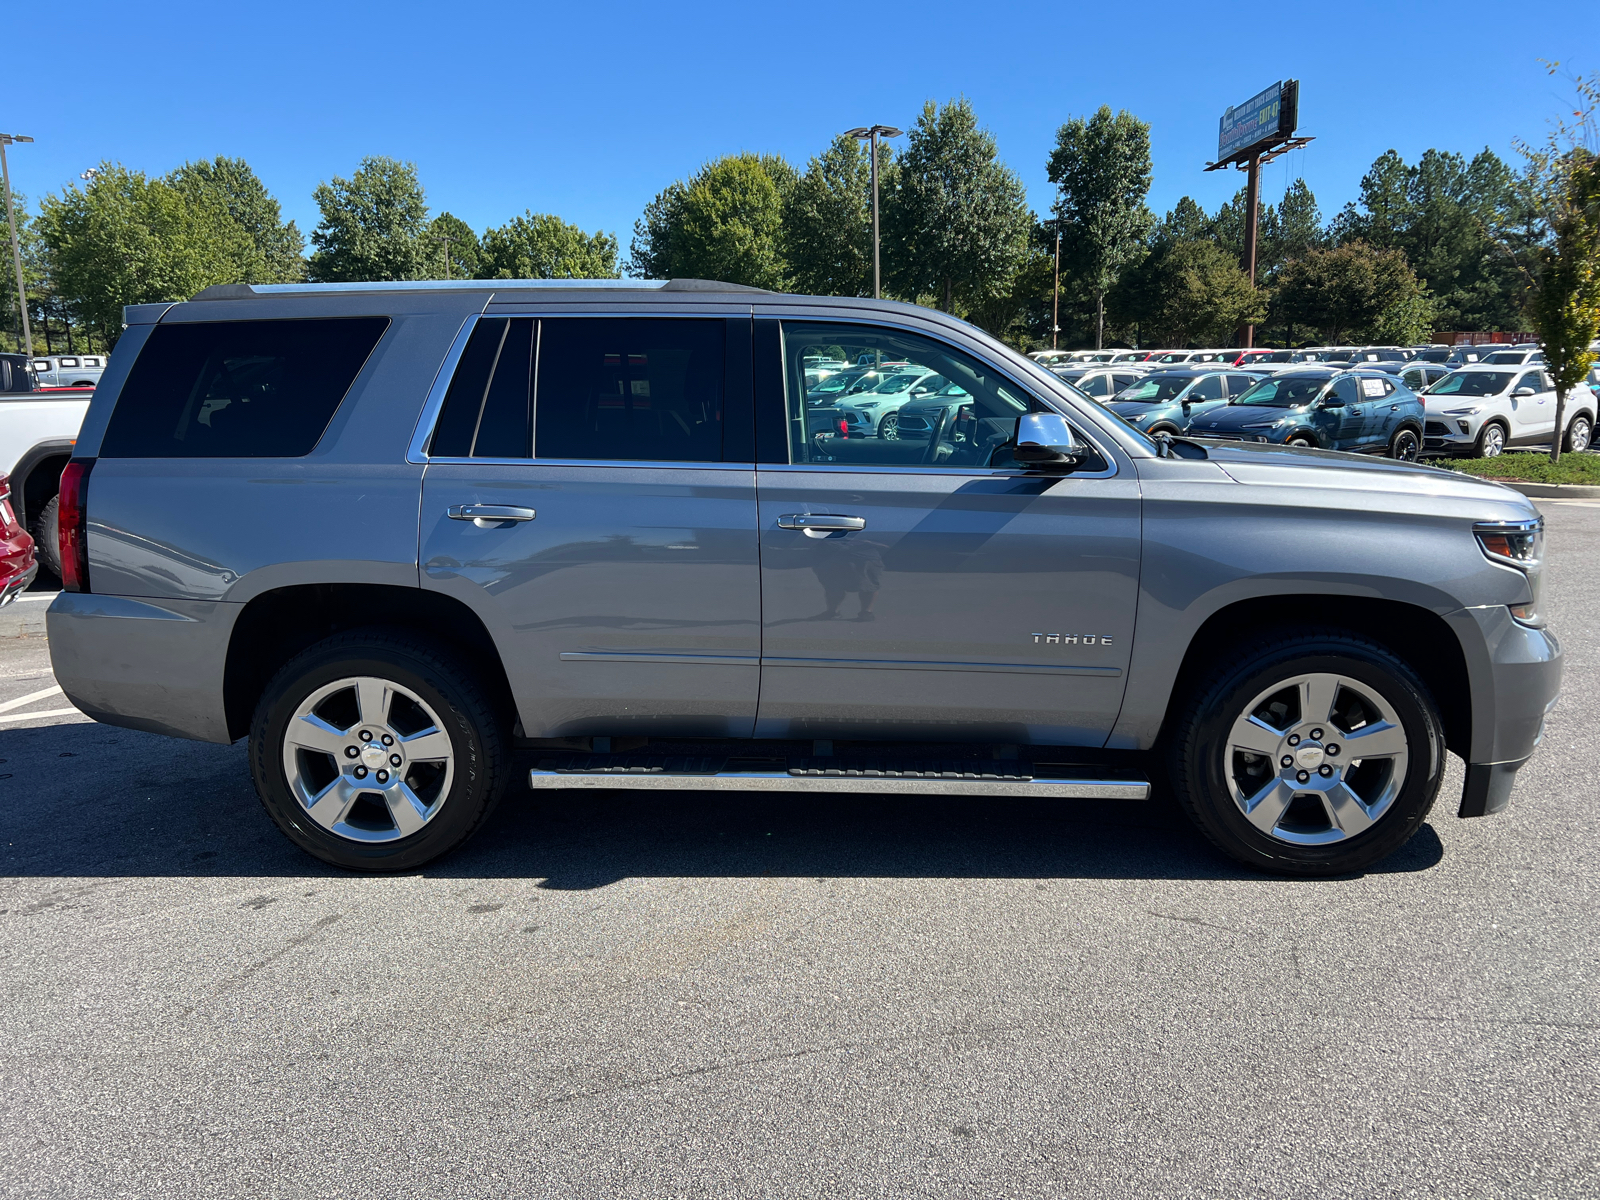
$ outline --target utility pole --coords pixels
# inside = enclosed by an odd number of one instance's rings
[[[1259,198],[1260,154],[1253,154],[1248,161],[1247,173],[1245,243],[1246,269],[1252,288],[1255,284],[1256,274]],[[1246,325],[1244,331],[1244,348],[1253,348],[1254,325]]]
[[[31,357],[33,353],[23,271],[9,179],[9,171],[4,147],[16,143],[31,143],[34,139],[29,136],[0,133],[0,172],[4,185],[4,197],[17,285],[21,321],[23,352]]]
[[[872,206],[873,276],[873,298],[881,298],[880,242],[878,164],[878,137],[902,137],[903,130],[883,125],[875,125],[870,127],[860,127],[847,131],[844,136],[869,139]]]
[[[1058,349],[1059,317],[1060,257],[1062,236],[1058,216],[1055,242],[1054,287],[1052,327],[1052,350]]]
[[[453,279],[453,268],[449,250],[452,240],[448,234],[434,235],[433,239],[441,243],[445,262],[447,280]]]

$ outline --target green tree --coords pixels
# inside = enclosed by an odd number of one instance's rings
[[[449,212],[442,212],[429,223],[423,239],[428,255],[430,277],[449,279],[468,279],[477,277],[480,267],[481,246],[478,237],[468,224]]]
[[[928,101],[898,158],[893,185],[882,197],[882,224],[890,285],[904,297],[937,296],[944,311],[954,312],[957,299],[981,297],[995,289],[999,280],[1010,281],[1025,257],[1033,220],[1020,179],[998,160],[994,137],[979,127],[969,102],[960,98],[941,107]]]
[[[798,179],[792,167],[779,157],[744,153],[707,162],[688,182],[677,181],[657,195],[636,224],[628,264],[629,274],[649,278],[702,278],[757,287],[783,289],[787,284],[783,220],[786,199]]]
[[[618,246],[615,236],[598,231],[590,235],[550,214],[533,214],[531,210],[502,226],[487,230],[482,241],[478,278],[498,279],[616,278]]]
[[[95,329],[105,346],[113,345],[121,331],[122,307],[127,304],[183,300],[210,285],[237,281],[238,264],[253,252],[248,238],[217,196],[207,191],[190,192],[115,164],[103,163],[86,188],[73,187],[42,202],[38,225],[57,295],[79,318]]]
[[[1292,323],[1316,327],[1327,342],[1337,343],[1349,337],[1362,341],[1420,341],[1431,327],[1432,309],[1425,289],[1412,271],[1402,250],[1378,249],[1359,241],[1332,248],[1314,250],[1287,264],[1278,275],[1277,298],[1282,316]]]
[[[427,277],[431,248],[425,240],[429,214],[415,165],[380,156],[371,156],[363,159],[352,177],[318,185],[314,193],[322,218],[310,237],[315,248],[308,264],[308,277],[317,282],[408,280]]]
[[[169,174],[166,181],[188,196],[211,196],[220,202],[247,239],[237,244],[244,253],[235,266],[233,282],[260,283],[295,282],[305,278],[304,239],[294,222],[283,222],[279,204],[244,160],[219,156],[212,160],[188,163]]]
[[[1124,110],[1115,114],[1103,104],[1091,118],[1073,118],[1058,128],[1055,148],[1048,159],[1048,178],[1059,187],[1054,212],[1081,279],[1093,297],[1096,311],[1095,348],[1101,348],[1104,338],[1105,296],[1127,265],[1143,253],[1143,241],[1154,221],[1146,204],[1152,173],[1148,125]]]
[[[1558,394],[1551,459],[1559,463],[1566,429],[1566,399],[1572,389],[1584,381],[1595,359],[1589,347],[1600,334],[1600,133],[1595,116],[1600,109],[1600,75],[1573,79],[1577,92],[1576,125],[1561,122],[1542,151],[1521,147],[1528,160],[1532,196],[1549,230],[1536,250],[1530,313]],[[1551,63],[1552,75],[1559,64]]]
[[[789,194],[783,214],[784,252],[794,290],[817,295],[870,296],[872,287],[871,180],[869,152],[858,139],[841,135],[819,156],[812,158]],[[880,194],[892,185],[893,153],[887,146],[879,145]]]

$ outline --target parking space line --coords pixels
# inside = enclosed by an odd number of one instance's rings
[[[0,717],[0,724],[52,717],[71,715],[75,716],[84,715],[77,708],[63,708],[30,713],[14,713]]]
[[[63,691],[58,684],[49,688],[44,689],[0,704],[0,713],[4,713],[37,701]]]
[[[18,603],[33,602],[46,602],[55,599],[58,593],[46,593],[42,594],[33,594],[23,595],[16,597],[14,602]]]

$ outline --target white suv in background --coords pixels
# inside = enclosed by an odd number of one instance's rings
[[[1492,457],[1513,446],[1548,443],[1555,434],[1556,398],[1553,382],[1544,368],[1478,364],[1457,369],[1430,386],[1424,396],[1426,411],[1424,452]],[[1588,449],[1597,409],[1593,391],[1581,384],[1568,395],[1564,449],[1570,451]]]
[[[92,387],[97,384],[106,367],[107,355],[72,355],[58,356],[52,355],[33,358],[32,369],[38,385],[42,388],[61,387]]]

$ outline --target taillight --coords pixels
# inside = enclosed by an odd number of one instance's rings
[[[839,432],[842,434],[848,434],[848,422],[844,419],[839,420]]]
[[[70,461],[62,473],[58,496],[58,539],[63,589],[70,592],[90,593],[87,545],[87,486],[94,459]]]

